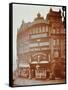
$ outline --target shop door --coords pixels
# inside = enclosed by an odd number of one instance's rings
[[[35,70],[33,69],[31,70],[32,76],[32,78],[35,78]]]

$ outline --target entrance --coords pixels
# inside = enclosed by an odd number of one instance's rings
[[[35,69],[31,69],[31,74],[32,78],[35,78]]]

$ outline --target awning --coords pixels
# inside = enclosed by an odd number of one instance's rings
[[[30,63],[33,64],[39,64],[37,63],[42,64],[40,63],[45,64],[50,62],[48,61],[44,61],[36,62],[38,61],[34,61]]]
[[[38,62],[37,61],[33,61],[33,62],[30,63],[32,64],[37,64]]]
[[[29,64],[19,64],[19,67],[30,67]]]
[[[49,63],[49,61],[40,61],[40,63]]]

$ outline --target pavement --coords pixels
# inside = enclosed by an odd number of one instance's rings
[[[49,84],[60,84],[65,83],[65,80],[41,80],[29,79],[21,78],[17,78],[14,82],[14,86],[19,86],[32,85],[41,85],[46,84],[44,85]]]

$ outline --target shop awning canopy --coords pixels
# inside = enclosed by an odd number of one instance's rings
[[[36,62],[38,61],[34,61],[30,63],[33,64],[39,64],[37,63],[41,64],[42,62],[42,64],[49,63],[49,61],[42,61]]]
[[[40,63],[49,63],[49,61],[40,61]]]
[[[37,64],[39,62],[35,61],[32,61],[31,64]]]
[[[26,67],[26,68],[31,66],[28,65],[30,64],[19,64],[19,67],[24,67],[22,68]]]

